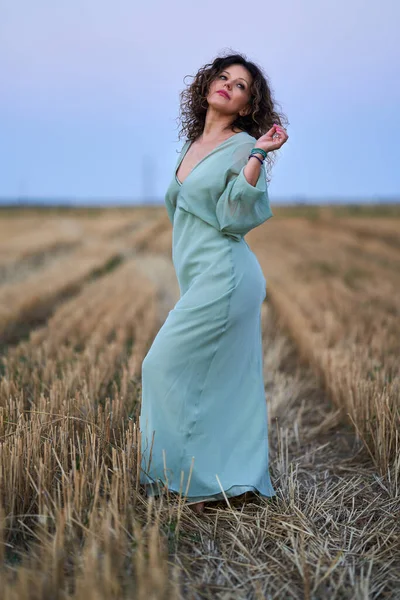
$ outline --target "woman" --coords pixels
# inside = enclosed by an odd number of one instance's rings
[[[289,137],[281,124],[283,118],[275,110],[269,86],[260,69],[241,55],[236,54],[218,58],[198,71],[190,88],[181,93],[183,126],[187,139],[180,153],[165,199],[167,211],[173,226],[173,261],[180,288],[180,298],[156,336],[142,366],[142,402],[140,418],[142,461],[141,482],[145,484],[147,495],[161,494],[162,487],[183,494],[197,512],[203,512],[205,502],[244,494],[249,491],[268,497],[275,495],[268,469],[268,443],[267,416],[262,367],[261,306],[266,294],[266,282],[259,263],[242,236],[271,217],[264,160],[272,165],[271,152],[281,147]]]

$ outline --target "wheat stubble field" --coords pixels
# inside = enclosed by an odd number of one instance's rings
[[[149,503],[138,483],[139,445],[136,423],[140,402],[140,365],[157,331],[180,294],[171,261],[171,226],[163,207],[83,210],[2,210],[0,222],[0,600],[50,599],[102,600],[109,599],[341,599],[400,598],[400,388],[399,384],[400,308],[400,209],[392,208],[275,208],[275,217],[246,236],[267,277],[267,299],[263,307],[264,368],[266,395],[269,404],[271,473],[277,496],[275,503],[249,496],[244,503],[222,501],[198,516],[178,498],[165,497]]]

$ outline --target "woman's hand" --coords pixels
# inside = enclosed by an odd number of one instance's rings
[[[274,124],[266,133],[257,140],[254,147],[260,148],[268,152],[279,149],[287,140],[289,136],[284,128],[276,124]]]

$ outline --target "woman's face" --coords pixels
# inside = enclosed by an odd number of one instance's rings
[[[211,82],[207,100],[208,104],[217,110],[226,114],[236,115],[240,113],[243,117],[249,109],[249,103],[251,96],[250,89],[252,82],[252,76],[243,65],[229,65],[217,75],[215,79]],[[225,94],[219,92],[227,92]]]

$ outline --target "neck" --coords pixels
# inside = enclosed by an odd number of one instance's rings
[[[209,107],[207,111],[203,132],[201,137],[205,141],[211,141],[221,139],[234,132],[239,132],[240,130],[236,127],[232,132],[232,124],[233,122],[232,115],[222,115]]]

